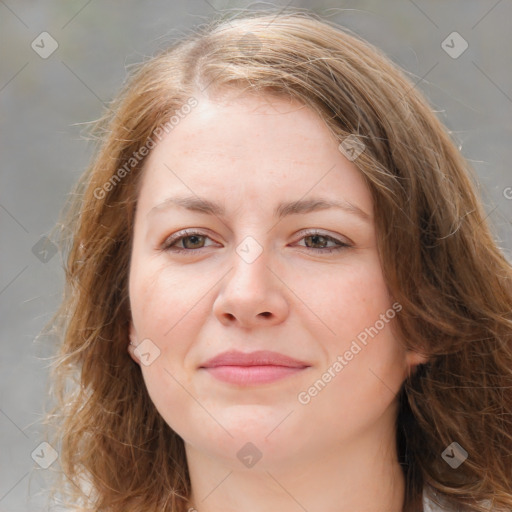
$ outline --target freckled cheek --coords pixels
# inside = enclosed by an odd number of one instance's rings
[[[300,294],[308,306],[328,324],[338,335],[347,334],[356,335],[357,331],[369,326],[379,319],[379,315],[385,312],[391,306],[387,291],[381,272],[371,267],[340,268],[338,272],[325,276],[321,279],[312,279],[308,277],[298,281],[302,290]]]

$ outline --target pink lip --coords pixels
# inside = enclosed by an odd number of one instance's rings
[[[310,366],[306,363],[275,352],[267,351],[258,351],[250,353],[245,353],[237,351],[229,351],[220,354],[202,364],[199,368],[207,370],[214,377],[222,381],[241,385],[258,384],[273,382],[297,373],[309,367]]]

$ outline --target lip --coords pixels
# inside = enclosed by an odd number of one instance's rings
[[[202,364],[199,368],[205,370],[215,378],[222,381],[240,385],[246,385],[270,383],[296,374],[311,366],[307,363],[276,352],[268,351],[258,351],[247,353],[236,351],[229,351],[220,354]]]
[[[263,350],[247,353],[234,350],[222,353],[208,360],[199,367],[204,368],[212,368],[220,366],[279,366],[291,368],[299,368],[309,366],[307,363],[276,352]]]

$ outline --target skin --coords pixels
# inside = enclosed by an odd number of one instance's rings
[[[392,306],[378,257],[371,194],[355,164],[346,158],[320,118],[308,107],[287,99],[234,93],[213,99],[198,95],[199,104],[154,148],[147,160],[137,206],[129,281],[132,316],[129,352],[140,366],[150,397],[163,418],[184,440],[193,490],[190,505],[200,512],[273,510],[321,512],[401,511],[405,484],[397,459],[395,441],[396,395],[408,373],[425,358],[405,350],[393,333],[391,320],[337,373],[332,370],[333,363],[348,350],[358,334],[376,323]],[[309,363],[309,368],[272,383],[248,386],[223,383],[198,367],[208,359],[231,348],[242,351],[273,350]],[[314,197],[347,200],[367,214],[368,219],[333,208],[276,219],[272,212],[279,202]],[[151,209],[168,197],[186,193],[222,203],[227,211],[224,217],[170,207],[148,215]],[[179,241],[174,245],[189,252],[176,254],[161,247],[169,236],[186,228],[206,236]],[[299,403],[298,394],[307,390],[330,368],[335,377],[307,404]],[[263,252],[250,264],[235,251],[248,235],[257,241]],[[260,461],[248,468],[236,455],[248,441],[261,453]],[[145,339],[151,340],[152,354],[159,355],[146,367],[133,349]],[[351,246],[328,254],[322,247],[336,247],[337,243],[303,233],[314,228]]]

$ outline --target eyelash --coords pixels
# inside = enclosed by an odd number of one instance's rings
[[[161,250],[176,253],[187,253],[200,251],[203,247],[196,249],[186,249],[173,247],[174,244],[186,238],[193,236],[202,236],[209,238],[206,234],[190,230],[185,230],[166,239],[162,245]],[[321,232],[313,230],[304,233],[301,239],[312,236],[320,236],[339,245],[337,247],[325,248],[311,248],[305,247],[308,249],[320,253],[328,253],[337,252],[352,246],[335,238],[324,234]]]

